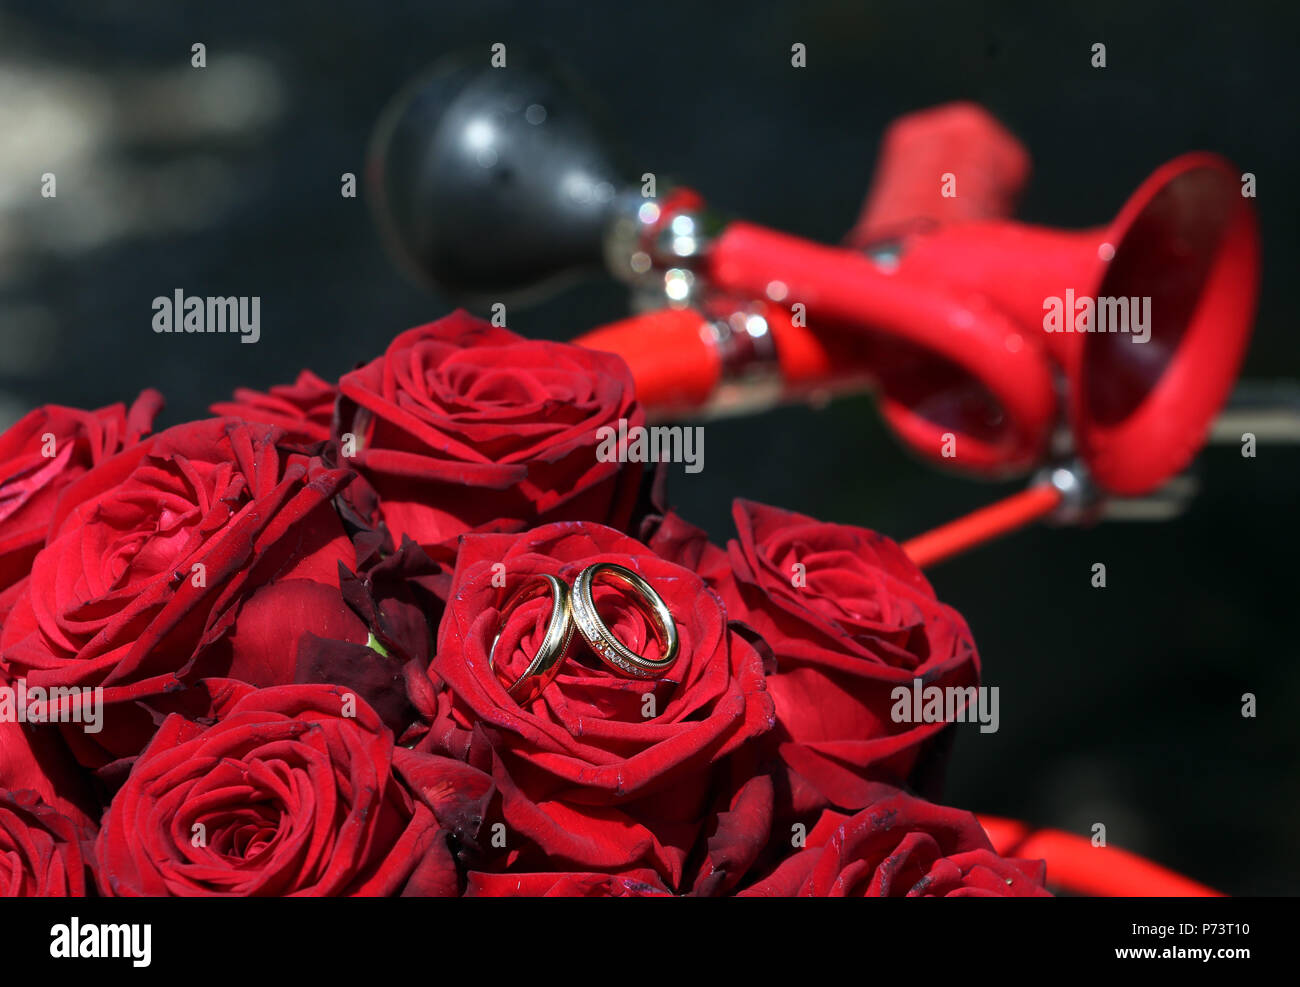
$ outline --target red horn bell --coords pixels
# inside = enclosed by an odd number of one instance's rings
[[[1043,353],[1050,353],[1064,373],[1075,445],[1100,487],[1114,494],[1146,493],[1183,468],[1196,453],[1235,379],[1251,331],[1258,287],[1259,249],[1256,219],[1231,164],[1212,154],[1192,153],[1168,162],[1146,180],[1109,226],[1096,231],[1066,232],[1007,221],[959,222],[901,238],[887,262],[803,241],[744,223],[728,225],[707,254],[709,280],[730,293],[761,295],[776,283],[787,302],[803,301],[819,335],[848,331],[874,335],[881,341],[869,364],[881,386],[883,414],[910,445],[933,458],[945,457],[943,437],[957,436],[954,465],[983,470],[1025,467],[1041,455],[1055,413],[1044,395]],[[1149,337],[1139,344],[1132,333],[1075,332],[1075,312],[1053,333],[1044,322],[1050,299],[1082,301],[1113,298],[1148,299]]]
[[[875,172],[860,214],[844,243],[859,250],[915,230],[964,221],[997,219],[1011,216],[1031,169],[1029,152],[1000,122],[977,103],[955,102],[905,114],[891,122],[883,134]],[[944,174],[960,176],[962,194],[946,197],[934,194]]]
[[[1039,336],[1065,372],[1070,422],[1076,445],[1094,480],[1111,494],[1140,495],[1159,486],[1193,459],[1236,379],[1253,324],[1259,277],[1259,241],[1255,212],[1242,193],[1238,173],[1226,160],[1208,153],[1190,153],[1157,168],[1105,229],[1068,233],[1010,222],[979,222],[956,225],[907,241],[901,266],[910,279],[980,292],[1024,327]],[[1064,299],[1068,291],[1080,299],[1149,299],[1149,339],[1141,344],[1132,333],[1047,331],[1048,299]]]

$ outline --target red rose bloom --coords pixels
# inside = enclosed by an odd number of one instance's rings
[[[27,575],[37,551],[43,546],[57,499],[65,488],[89,469],[137,441],[149,431],[163,400],[158,391],[146,390],[128,410],[120,403],[93,412],[47,404],[31,412],[0,435],[0,627],[10,607],[5,593]]]
[[[81,840],[86,834],[72,821],[41,801],[35,792],[0,790],[0,897],[84,897],[86,893],[86,865],[81,849]]]
[[[275,427],[215,419],[173,427],[97,466],[66,489],[51,521],[49,542],[36,557],[28,583],[0,634],[0,673],[38,687],[101,687],[108,706],[173,691],[204,675],[223,675],[265,686],[293,681],[297,639],[305,627],[340,639],[363,632],[338,593],[338,563],[353,564],[355,557],[330,500],[350,476],[346,471],[324,469],[319,460],[277,450],[283,432]],[[79,727],[64,730],[80,761],[92,767],[139,751],[155,727],[143,709],[126,705],[107,711],[95,750]]]
[[[339,440],[344,462],[358,470],[380,498],[377,510],[399,544],[405,534],[437,556],[432,547],[473,529],[520,530],[548,520],[583,519],[625,527],[630,518],[641,473],[640,465],[598,460],[599,429],[627,419],[629,427],[644,423],[644,412],[635,399],[631,373],[619,357],[567,344],[527,339],[458,311],[436,322],[399,334],[381,358],[341,378]]]
[[[901,723],[893,721],[893,690],[921,678],[924,686],[965,687],[979,684],[979,660],[970,632],[960,613],[938,601],[924,575],[892,540],[866,529],[822,522],[794,513],[738,499],[733,510],[739,538],[728,543],[732,577],[716,581],[733,617],[750,624],[773,649],[777,665],[767,678],[775,706],[780,759],[788,766],[796,813],[832,805],[853,810],[867,805],[868,779],[903,781],[912,773],[924,744],[947,726],[943,722]],[[696,551],[700,562],[715,561],[713,552]]]
[[[248,388],[237,388],[232,401],[214,403],[210,409],[214,415],[239,418],[245,421],[276,425],[284,429],[286,441],[307,444],[329,440],[338,388],[308,370],[303,370],[293,384],[273,386],[267,394]]]
[[[461,758],[491,774],[501,793],[509,853],[502,864],[512,870],[625,872],[649,868],[674,890],[703,881],[714,894],[740,878],[766,841],[771,815],[772,789],[767,777],[753,778],[737,754],[771,726],[772,708],[765,691],[760,657],[751,645],[729,630],[723,605],[697,575],[654,554],[636,540],[601,525],[554,523],[520,535],[474,535],[463,538],[447,610],[442,622],[429,687],[411,696],[433,724],[419,747]],[[570,584],[585,565],[613,561],[637,571],[659,592],[673,614],[680,637],[680,657],[664,678],[656,680],[623,679],[586,656],[580,644],[553,683],[525,709],[515,703],[487,662],[504,596],[529,575],[551,573]],[[502,668],[517,672],[543,638],[552,603],[544,596],[515,608],[505,623],[497,649]],[[651,635],[643,617],[617,590],[599,586],[595,600],[611,631],[634,650],[645,654]],[[688,853],[708,842],[700,871],[685,874]]]
[[[470,872],[465,897],[668,897],[672,893],[665,889],[651,870],[635,875],[615,875],[596,873],[559,873],[497,874]]]
[[[973,814],[929,803],[885,785],[872,785],[868,807],[851,817],[827,811],[807,837],[806,846],[780,864],[771,875],[744,891],[739,896],[870,897],[1006,896],[1011,897],[1050,896],[1044,887],[1044,863],[999,857]]]
[[[30,790],[46,804],[82,827],[90,825],[99,813],[88,778],[70,754],[58,730],[44,724],[22,724],[6,717],[0,717],[0,790],[19,791]],[[13,687],[0,676],[0,687]]]
[[[376,714],[353,694],[333,686],[288,686],[257,690],[230,681],[212,683],[218,721],[206,729],[179,716],[168,716],[110,805],[96,843],[96,877],[101,893],[114,896],[322,896],[455,895],[458,889],[455,865],[433,810],[413,797],[393,773],[393,739]]]

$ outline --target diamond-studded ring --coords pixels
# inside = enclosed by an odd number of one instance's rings
[[[504,686],[506,680],[494,668],[495,651],[509,615],[521,604],[545,594],[549,588],[553,601],[551,615],[545,636],[535,655],[524,671],[506,690],[522,706],[534,700],[554,679],[563,665],[570,648],[574,634],[574,621],[571,614],[569,589],[564,582],[552,575],[539,574],[530,577],[511,594],[499,610],[500,615],[489,655],[489,666]]]
[[[678,658],[679,638],[675,622],[665,602],[646,580],[626,567],[611,563],[597,563],[584,568],[575,580],[570,605],[578,632],[601,661],[618,674],[635,678],[659,678],[666,673]],[[631,597],[650,623],[660,649],[661,658],[650,659],[634,652],[610,632],[595,607],[592,594],[593,586],[598,582],[618,586],[631,591]]]

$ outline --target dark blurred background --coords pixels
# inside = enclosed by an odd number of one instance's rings
[[[464,4],[232,0],[199,8],[158,0],[6,0],[0,7],[0,426],[45,401],[99,407],[157,385],[169,399],[163,425],[198,416],[235,387],[289,382],[304,365],[330,379],[378,353],[397,331],[442,315],[449,305],[407,282],[385,256],[363,200],[339,196],[341,173],[362,173],[365,146],[379,111],[406,79],[444,52],[505,42],[512,52],[541,48],[565,63],[604,100],[636,170],[674,176],[702,190],[718,208],[817,240],[837,241],[850,227],[866,190],[882,128],[900,113],[959,98],[981,101],[1029,146],[1036,166],[1020,217],[1061,227],[1105,223],[1153,167],[1186,149],[1215,149],[1256,174],[1264,243],[1263,298],[1245,377],[1269,381],[1300,378],[1300,351],[1290,310],[1297,257],[1295,3],[1078,4],[927,2],[887,4],[840,0],[596,4],[477,1]],[[1110,840],[1235,895],[1300,892],[1296,537],[1298,447],[1264,442],[1251,460],[1234,445],[1208,450],[1196,468],[1203,488],[1186,515],[1171,523],[1109,523],[1087,530],[1038,527],[932,570],[938,594],[968,615],[984,658],[986,684],[1001,687],[1001,731],[988,736],[960,727],[947,790],[950,803],[1088,834],[1101,821]],[[705,471],[671,475],[672,501],[721,541],[731,535],[730,498],[739,495],[905,538],[1017,488],[944,475],[909,458],[884,430],[868,397],[709,425]],[[227,336],[153,334],[151,300],[178,288],[195,295],[260,295],[263,336],[252,347]],[[626,313],[626,295],[613,284],[584,284],[509,321],[526,335],[564,339]],[[808,68],[790,68],[793,42],[808,45]],[[57,199],[39,197],[43,172],[57,174]],[[1090,68],[1090,46],[1106,43],[1108,67]],[[1258,695],[1258,718],[1241,717],[1242,693]],[[189,67],[193,43],[207,45],[207,69]],[[1095,561],[1108,566],[1108,588],[1089,585]]]

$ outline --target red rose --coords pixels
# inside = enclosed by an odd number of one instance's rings
[[[357,540],[358,572],[341,571],[341,590],[344,601],[355,615],[357,636],[328,636],[315,629],[307,629],[299,641],[295,682],[324,682],[346,687],[364,696],[402,743],[405,730],[417,722],[406,692],[410,675],[424,676],[433,655],[433,633],[444,606],[430,584],[442,571],[409,539],[396,549],[361,537]]]
[[[117,896],[325,896],[454,895],[459,892],[456,868],[435,812],[421,799],[414,798],[394,773],[392,736],[373,711],[353,694],[332,685],[287,686],[256,690],[239,682],[210,682],[218,721],[206,729],[179,716],[168,716],[110,805],[96,842],[96,879],[102,894]]]
[[[627,526],[635,500],[642,467],[599,460],[597,430],[626,418],[630,427],[645,422],[628,368],[619,357],[563,343],[529,340],[458,311],[436,322],[401,333],[379,359],[341,378],[339,440],[344,462],[358,470],[378,496],[378,511],[399,544],[405,534],[427,549],[474,529],[518,531],[549,520],[582,519]]]
[[[57,499],[65,488],[89,469],[137,441],[150,430],[154,417],[163,405],[160,393],[147,389],[128,410],[120,403],[93,412],[47,404],[29,413],[0,436],[0,627],[11,605],[4,593],[28,574],[37,551],[43,546]]]
[[[146,711],[127,702],[173,691],[204,675],[223,675],[263,686],[293,682],[297,640],[307,628],[325,636],[365,640],[363,630],[338,593],[338,563],[353,565],[354,555],[330,500],[349,478],[347,471],[325,469],[317,459],[279,451],[280,429],[215,418],[169,429],[97,466],[67,488],[51,520],[49,541],[33,562],[30,580],[0,634],[0,673],[38,687],[102,687],[107,711],[96,749],[81,728],[64,731],[81,761],[91,767],[138,752],[155,728]]]
[[[740,757],[749,741],[771,728],[772,708],[765,691],[760,657],[751,645],[729,630],[723,605],[697,575],[654,554],[634,539],[601,525],[571,522],[546,525],[521,535],[471,535],[462,540],[447,611],[441,624],[430,686],[411,695],[433,724],[419,747],[461,758],[491,774],[502,794],[508,855],[502,865],[514,870],[626,872],[649,868],[671,889],[699,886],[717,894],[741,877],[766,841],[773,802],[769,778],[752,778],[752,765]],[[512,699],[487,663],[503,595],[531,574],[548,573],[570,583],[587,564],[612,561],[638,571],[661,595],[674,617],[680,637],[680,658],[662,680],[634,680],[617,676],[593,660],[571,658],[553,683],[525,709]],[[508,669],[534,653],[544,634],[552,603],[544,596],[513,610],[497,644],[502,667]],[[651,637],[643,616],[612,588],[601,587],[595,600],[612,632],[634,650],[643,651]],[[686,874],[687,855],[699,845],[706,850],[695,871]]]
[[[999,857],[973,814],[929,803],[886,785],[872,785],[868,807],[851,817],[827,811],[807,837],[806,846],[780,864],[771,875],[744,891],[739,896],[862,897],[945,896],[1051,896],[1044,888],[1044,863]]]
[[[0,897],[84,897],[86,893],[86,865],[81,848],[81,840],[90,834],[46,804],[32,791],[12,791],[0,789]]]
[[[751,625],[771,647],[776,662],[767,683],[776,708],[778,755],[789,768],[794,811],[799,814],[831,805],[853,810],[867,805],[868,779],[904,781],[914,772],[927,741],[946,727],[945,722],[895,723],[893,690],[921,678],[924,686],[967,687],[979,684],[979,660],[969,629],[959,613],[938,600],[922,573],[892,540],[863,528],[821,522],[806,516],[737,499],[733,512],[739,537],[728,544],[731,574],[717,577],[717,550],[693,544],[670,528],[664,542],[690,546],[697,565],[710,572],[733,617]]]
[[[0,789],[12,791],[30,790],[46,804],[81,826],[89,825],[99,813],[87,773],[73,759],[58,730],[44,724],[21,724],[5,716],[0,716]],[[1,676],[0,688],[13,688]]]
[[[232,401],[214,403],[210,409],[214,415],[239,418],[245,421],[276,425],[284,429],[286,441],[307,444],[329,440],[331,433],[337,388],[308,370],[303,370],[293,384],[273,386],[267,394],[248,388],[237,388]]]
[[[470,872],[465,897],[661,897],[672,896],[651,870],[635,875],[615,875],[596,873],[556,873],[498,874]]]

